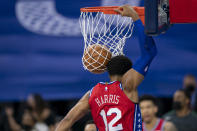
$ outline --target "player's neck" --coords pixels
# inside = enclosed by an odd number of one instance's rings
[[[151,130],[155,127],[158,120],[157,116],[156,118],[155,116],[150,123],[145,123],[145,127],[147,130]]]
[[[114,76],[110,76],[110,81],[120,81],[121,83],[122,77],[123,76],[116,75],[112,75]]]

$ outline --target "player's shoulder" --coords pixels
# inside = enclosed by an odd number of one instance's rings
[[[166,121],[164,119],[160,118],[158,118],[158,125],[156,125],[162,127],[165,123]]]
[[[93,86],[92,89],[93,89],[100,86],[104,85],[106,82],[99,82]]]
[[[117,81],[114,81],[110,82],[98,82],[94,87],[93,86],[91,90],[100,90],[102,86],[103,87],[115,87],[119,86],[122,90],[122,86],[121,82]]]
[[[91,95],[91,93],[97,91],[95,92],[99,92],[103,90],[104,89],[109,88],[113,90],[117,89],[117,86],[120,87],[121,90],[123,90],[121,82],[117,81],[113,81],[111,82],[98,82],[95,86],[91,88],[90,93]]]
[[[173,123],[169,121],[165,121],[163,128],[164,130],[171,131],[177,131],[176,127]]]
[[[191,111],[191,115],[196,121],[197,119],[197,113],[193,111]]]
[[[96,83],[98,84],[94,86],[96,87],[100,87],[104,86],[105,88],[105,86],[110,87],[114,87],[121,86],[122,88],[122,85],[120,81],[113,81],[109,82],[102,82]]]
[[[197,117],[197,112],[193,111],[191,111],[191,114],[196,117]]]
[[[163,119],[167,121],[171,121],[176,115],[175,111],[173,110],[170,111],[163,115]]]
[[[135,89],[139,86],[139,84],[144,80],[144,76],[135,69],[133,68],[132,68],[124,74],[122,78],[122,83],[124,87],[122,87],[128,90]]]
[[[100,90],[100,87],[106,84],[106,82],[98,82],[97,84],[93,86],[90,90],[90,97],[92,93],[92,92],[96,90]]]
[[[163,119],[167,118],[165,117],[174,116],[175,115],[175,111],[173,110],[170,111],[163,115]]]
[[[106,85],[107,82],[98,82],[97,84],[92,87],[92,89],[97,88],[99,89],[100,87]]]
[[[159,122],[163,122],[162,123],[166,121],[162,118],[159,118]]]

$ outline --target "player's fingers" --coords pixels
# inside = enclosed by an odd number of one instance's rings
[[[118,8],[113,10],[116,12],[120,14],[121,15],[123,15],[123,8],[121,7]]]
[[[114,9],[114,11],[120,14],[122,14],[122,11],[119,9]]]

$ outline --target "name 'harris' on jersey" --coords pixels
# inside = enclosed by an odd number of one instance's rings
[[[92,89],[90,93],[89,103],[93,119],[99,131],[142,131],[142,122],[140,110],[138,104],[134,103],[125,95],[121,86],[121,83],[117,81],[113,81],[115,82],[107,83],[99,83],[94,87]]]

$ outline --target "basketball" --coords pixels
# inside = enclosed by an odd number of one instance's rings
[[[99,44],[92,44],[94,45],[90,45],[85,49],[82,60],[84,67],[88,70],[93,73],[98,74],[105,72],[107,63],[108,63],[112,56],[112,54],[108,48],[107,47],[107,46]]]

